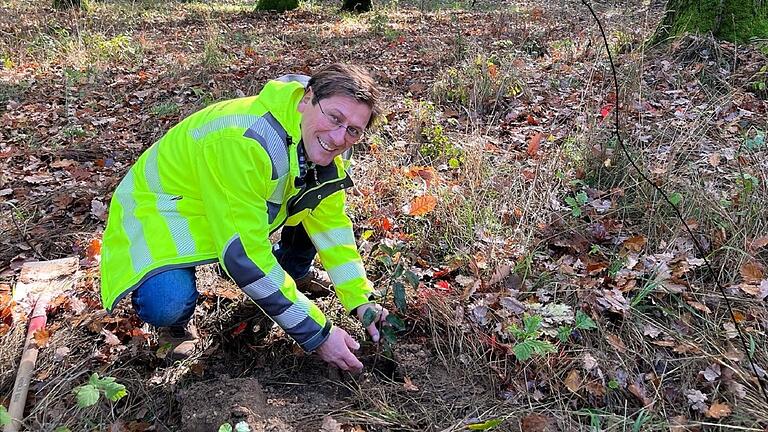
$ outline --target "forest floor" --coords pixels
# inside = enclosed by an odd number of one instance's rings
[[[24,427],[36,431],[214,431],[227,424],[254,431],[503,430],[543,431],[766,430],[768,405],[758,381],[767,386],[768,206],[767,41],[736,44],[690,35],[653,46],[645,45],[664,12],[661,2],[595,2],[617,70],[619,98],[600,33],[587,8],[578,1],[380,2],[376,11],[360,15],[339,14],[337,1],[310,1],[286,13],[256,12],[249,2],[93,2],[89,12],[55,12],[48,1],[4,1],[0,8],[0,405],[8,406],[30,313],[11,296],[25,262],[75,256],[80,261],[75,285],[53,300],[47,328],[34,338],[41,349],[29,393]],[[98,298],[100,242],[112,191],[141,152],[184,117],[216,101],[255,94],[267,80],[288,73],[306,73],[335,60],[367,66],[386,93],[386,121],[356,149],[349,208],[371,280],[388,293],[385,304],[407,323],[390,350],[365,341],[360,354],[367,368],[359,375],[342,374],[299,350],[281,331],[267,327],[239,290],[209,266],[198,269],[200,300],[194,316],[202,335],[201,351],[185,362],[170,362],[152,330],[135,318],[128,300],[108,316]],[[79,406],[75,393],[94,372],[125,386],[128,395],[114,402],[101,398],[93,406]],[[363,340],[362,328],[345,316],[333,298],[318,301],[329,316]],[[398,267],[417,276],[407,287],[407,308],[393,302],[392,286],[406,282]],[[631,160],[676,203],[691,232],[687,231],[668,202],[632,168]],[[621,143],[613,127],[618,106]],[[732,317],[717,282],[733,303]]]

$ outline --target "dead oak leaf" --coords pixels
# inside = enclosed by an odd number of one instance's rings
[[[434,196],[430,195],[422,195],[416,197],[407,205],[403,208],[403,212],[411,216],[422,216],[432,211],[436,206],[437,200]]]
[[[745,282],[750,283],[760,283],[764,276],[764,269],[763,265],[755,261],[747,261],[741,266],[740,271],[742,277]]]
[[[706,416],[711,418],[718,419],[726,417],[730,415],[732,411],[730,407],[725,403],[714,402],[710,407],[705,414]]]

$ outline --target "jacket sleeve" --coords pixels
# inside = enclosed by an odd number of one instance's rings
[[[269,232],[267,200],[279,180],[271,180],[272,167],[269,157],[264,149],[247,138],[237,136],[225,137],[219,136],[216,141],[203,145],[198,171],[202,197],[221,265],[234,281],[292,338],[307,352],[315,350],[328,338],[331,328],[331,324],[317,306],[296,289],[296,283],[277,262],[272,253]]]
[[[351,222],[344,209],[345,203],[345,194],[343,190],[334,193],[324,199],[320,203],[303,221],[304,226],[318,253],[321,261],[333,282],[338,297],[348,314],[357,307],[368,302],[373,291],[372,285],[366,276],[366,272],[357,248]]]

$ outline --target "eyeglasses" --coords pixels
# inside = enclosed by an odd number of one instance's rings
[[[365,131],[353,126],[345,125],[343,121],[338,116],[333,113],[329,114],[325,112],[320,104],[319,99],[317,103],[319,107],[321,112],[325,117],[330,125],[338,129],[342,127],[346,129],[346,134],[351,141],[356,141],[360,139]]]

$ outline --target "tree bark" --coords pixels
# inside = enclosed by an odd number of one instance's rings
[[[706,33],[710,32],[719,39],[731,41],[745,41],[753,37],[768,37],[768,1],[764,0],[668,0],[665,15],[653,39],[658,41],[687,32]]]
[[[364,12],[370,12],[373,8],[373,0],[344,0],[341,10],[344,11],[361,13]]]

